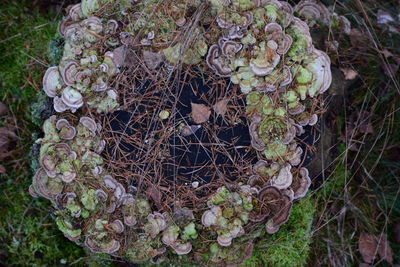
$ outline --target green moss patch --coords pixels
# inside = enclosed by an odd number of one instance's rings
[[[21,142],[17,144],[15,158],[10,158],[4,163],[7,171],[5,175],[0,175],[0,265],[9,266],[53,266],[72,263],[73,261],[87,262],[85,250],[66,240],[56,227],[47,202],[33,199],[28,192],[28,187],[31,182],[32,173],[30,169],[30,159],[29,152],[32,141],[31,133],[37,128],[32,122],[30,106],[37,93],[41,90],[41,80],[42,74],[48,64],[47,58],[49,43],[53,38],[56,32],[58,21],[57,13],[53,12],[42,14],[31,6],[33,1],[27,0],[8,0],[0,2],[0,21],[1,25],[0,38],[0,100],[9,106],[11,113],[15,118],[15,124],[18,128],[17,133],[21,138]]]
[[[283,266],[304,266],[307,261],[309,254],[312,235],[311,229],[313,218],[315,211],[314,200],[310,195],[294,205],[289,221],[281,227],[281,230],[277,233],[273,235],[267,235],[264,240],[259,243],[254,254],[242,267],[270,266],[278,267]]]

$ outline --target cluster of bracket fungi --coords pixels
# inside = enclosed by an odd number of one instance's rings
[[[246,225],[262,225],[263,230],[272,235],[287,221],[294,201],[305,196],[311,183],[308,170],[301,166],[304,152],[296,138],[304,133],[304,127],[315,125],[318,120],[319,96],[328,89],[331,83],[330,59],[326,54],[314,48],[307,23],[298,17],[305,17],[309,24],[327,22],[330,17],[327,8],[311,0],[303,0],[294,9],[288,2],[273,0],[183,0],[171,1],[145,0],[141,1],[117,0],[83,0],[80,4],[70,7],[59,29],[65,40],[64,53],[59,65],[49,68],[43,78],[43,90],[54,102],[55,115],[46,120],[43,126],[44,138],[40,139],[40,168],[34,177],[30,191],[32,195],[50,199],[55,209],[57,225],[67,238],[85,246],[95,253],[109,253],[136,262],[160,259],[169,254],[190,254],[198,260],[217,263],[238,256],[230,263],[235,263],[250,256],[253,246],[253,240],[240,241],[246,234]],[[107,144],[102,139],[102,127],[95,119],[95,113],[108,113],[118,108],[118,95],[112,84],[113,77],[124,67],[125,48],[133,44],[138,45],[146,67],[153,70],[164,68],[173,69],[174,65],[200,65],[206,73],[219,79],[227,79],[246,96],[246,108],[252,148],[259,152],[259,161],[254,165],[246,183],[229,184],[210,193],[208,202],[201,213],[195,213],[185,206],[173,214],[156,210],[146,195],[138,195],[132,186],[127,187],[105,168],[101,153]],[[156,11],[160,3],[169,5],[170,14]],[[343,19],[339,19],[343,25],[348,25]]]

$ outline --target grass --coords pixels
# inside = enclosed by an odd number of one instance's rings
[[[336,122],[339,137],[344,137],[345,133],[351,131],[352,123],[356,133],[350,139],[342,138],[342,143],[336,145],[340,152],[335,165],[322,189],[317,195],[317,208],[311,257],[308,266],[352,266],[364,262],[358,250],[358,240],[360,233],[365,232],[378,235],[382,233],[388,234],[390,245],[394,253],[394,263],[400,264],[399,245],[394,242],[394,227],[400,218],[400,168],[399,161],[400,125],[399,76],[385,74],[386,65],[394,63],[394,57],[384,55],[385,50],[398,57],[399,53],[400,34],[391,33],[388,26],[376,25],[376,15],[379,9],[391,12],[394,17],[399,11],[395,1],[335,1],[338,12],[345,14],[352,22],[352,26],[363,32],[365,48],[352,45],[352,36],[342,37],[338,54],[331,57],[336,66],[355,69],[359,74],[357,80],[347,91],[344,105]],[[364,124],[360,122],[362,112],[370,114],[370,126],[374,129],[372,133],[362,132]],[[390,266],[383,259],[374,261],[374,266]],[[359,145],[356,149],[350,149],[351,142]],[[331,33],[331,38],[339,39],[337,35]]]
[[[31,182],[32,173],[30,169],[29,149],[33,141],[31,133],[38,129],[31,122],[30,106],[36,95],[41,89],[41,77],[43,72],[48,65],[48,47],[56,32],[59,16],[54,11],[42,14],[36,9],[32,9],[32,4],[30,0],[12,1],[1,1],[0,8],[0,52],[0,100],[8,105],[13,116],[17,132],[21,139],[16,148],[17,152],[16,156],[5,163],[7,173],[0,176],[0,190],[1,194],[0,211],[0,265],[31,266],[53,266],[70,263],[86,255],[84,251],[72,242],[68,242],[56,228],[48,210],[50,205],[45,201],[32,199],[28,192],[28,187]]]
[[[332,32],[330,37],[339,38],[341,47],[338,54],[331,56],[334,66],[354,68],[360,74],[353,86],[349,88],[342,111],[335,121],[339,137],[349,130],[348,122],[364,111],[371,113],[371,123],[375,132],[353,136],[360,145],[356,151],[349,150],[349,139],[336,143],[339,153],[321,190],[304,199],[300,205],[295,205],[290,221],[282,227],[282,231],[270,238],[267,242],[280,244],[261,249],[247,262],[247,266],[353,266],[363,261],[357,249],[358,237],[362,231],[374,234],[387,233],[393,251],[400,251],[400,245],[394,242],[394,226],[400,219],[400,117],[399,80],[396,75],[386,76],[383,70],[385,64],[394,64],[393,57],[384,57],[384,49],[400,57],[400,34],[394,34],[375,24],[377,9],[384,9],[396,13],[396,1],[354,1],[345,0],[341,1],[323,1],[329,4],[335,4],[339,14],[345,14],[352,21],[352,26],[361,29],[368,40],[366,50],[352,46],[350,36],[339,37]],[[32,122],[36,117],[32,117],[30,106],[37,93],[41,91],[41,76],[48,65],[55,64],[56,55],[48,57],[60,15],[52,11],[43,13],[33,8],[30,0],[5,0],[0,3],[0,100],[8,105],[15,118],[14,122],[21,140],[16,147],[17,154],[5,164],[8,173],[0,176],[0,265],[29,266],[56,266],[74,263],[79,266],[112,264],[109,258],[92,258],[85,250],[66,240],[56,228],[46,201],[32,199],[28,193],[32,175],[28,150],[34,139],[31,134],[39,128]],[[374,266],[388,266],[384,261],[377,260]],[[400,253],[395,254],[395,263],[400,264]],[[312,254],[307,260],[308,253]]]

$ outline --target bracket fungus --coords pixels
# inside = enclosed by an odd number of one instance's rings
[[[295,7],[294,11],[298,13],[298,14],[308,22],[309,26],[313,26],[315,24],[319,22],[326,24],[328,24],[330,19],[330,13],[327,7],[317,1],[313,0],[301,0]]]
[[[166,226],[167,228],[166,216],[162,214],[155,212],[156,213],[149,214],[147,218],[148,222],[144,225],[144,230],[148,235],[149,233],[150,237],[154,238],[160,233],[165,230]]]
[[[43,89],[47,96],[51,97],[55,97],[57,95],[57,91],[61,89],[63,85],[59,71],[57,66],[53,67],[48,68],[43,78]]]
[[[162,239],[161,239],[164,244],[171,247],[178,255],[184,255],[189,253],[192,249],[192,245],[190,242],[186,242],[181,239],[179,239],[179,236],[182,236],[181,229],[177,226],[170,226],[163,232],[162,237]]]
[[[254,210],[250,215],[250,220],[257,222],[268,220],[265,225],[267,233],[272,234],[278,231],[280,226],[288,220],[292,206],[291,198],[276,187],[272,186],[266,186],[259,191],[257,198],[255,201]]]
[[[101,1],[85,1],[96,4],[79,4],[74,6],[70,9],[69,14],[66,18],[60,25],[60,34],[65,37],[64,53],[58,67],[54,66],[48,69],[43,79],[43,86],[44,90],[49,97],[54,98],[54,107],[57,112],[62,112],[69,110],[74,112],[83,106],[85,99],[87,104],[98,112],[107,112],[116,108],[118,105],[116,97],[108,91],[108,80],[118,72],[119,62],[115,60],[111,51],[107,51],[102,57],[96,49],[94,44],[103,38],[102,35],[111,35],[115,34],[118,27],[117,21],[113,19],[108,20],[93,16],[88,18],[86,14],[92,14],[95,9],[99,7]],[[103,57],[103,62],[98,61]]]
[[[66,16],[59,26],[59,30],[64,39],[64,52],[59,64],[48,69],[43,78],[43,91],[53,100],[55,113],[43,123],[44,137],[36,141],[41,147],[39,157],[40,167],[36,172],[29,190],[32,195],[50,200],[56,211],[56,224],[66,237],[88,248],[94,253],[107,253],[138,263],[180,255],[186,255],[201,263],[205,262],[239,264],[251,256],[254,245],[265,233],[274,234],[289,218],[293,203],[306,195],[311,183],[310,175],[303,163],[305,150],[300,137],[312,126],[317,124],[321,96],[330,86],[332,79],[329,56],[313,46],[309,26],[336,20],[348,28],[350,24],[313,0],[303,0],[293,8],[288,2],[273,0],[182,0],[172,1],[83,0],[80,4],[70,7]],[[177,186],[176,177],[159,179],[163,170],[148,171],[152,163],[142,162],[140,173],[130,173],[126,164],[123,174],[113,173],[113,160],[105,160],[114,145],[139,147],[141,154],[151,142],[164,147],[163,141],[157,141],[147,123],[138,123],[146,138],[131,144],[110,144],[101,121],[103,116],[128,105],[121,99],[132,92],[141,94],[151,108],[142,109],[136,101],[127,101],[146,116],[150,114],[163,126],[176,119],[176,107],[166,107],[165,103],[178,96],[171,95],[175,88],[169,80],[161,85],[160,102],[143,93],[142,89],[166,77],[185,68],[213,81],[212,89],[219,93],[219,88],[228,84],[226,99],[235,102],[230,93],[235,90],[243,95],[243,116],[249,125],[246,129],[250,139],[248,147],[254,155],[253,161],[242,168],[251,171],[232,177],[219,169],[208,188],[201,180]],[[178,134],[175,140],[194,139],[213,127],[208,125],[215,121],[211,109],[188,112],[197,125],[188,125],[186,121],[158,130],[166,134]],[[145,155],[169,164],[170,151],[164,154],[152,151]],[[131,83],[132,91],[126,91],[120,86],[141,70],[140,79]],[[223,113],[216,112],[222,120],[229,118],[230,109],[225,102]],[[192,89],[186,94],[207,96]],[[248,233],[260,230],[253,239]],[[196,195],[196,201],[189,200],[192,195]],[[235,179],[222,179],[223,175]],[[190,105],[181,109],[190,109]]]
[[[232,240],[244,234],[244,227],[248,222],[249,213],[252,209],[252,196],[257,190],[247,185],[242,185],[231,191],[225,187],[220,187],[207,203],[210,209],[204,212],[201,219],[204,227],[208,227],[216,229],[218,235],[217,240],[218,244],[222,246],[229,246],[232,244]]]
[[[346,34],[349,34],[351,30],[351,24],[349,20],[344,16],[340,16],[336,13],[332,11],[334,9],[331,7],[326,7],[320,2],[316,0],[301,0],[295,7],[294,11],[298,14],[300,18],[304,19],[310,27],[320,24],[334,28],[338,29]]]
[[[60,139],[71,140],[76,136],[76,131],[75,127],[71,126],[69,122],[65,119],[59,119],[56,123],[56,127],[59,132]]]

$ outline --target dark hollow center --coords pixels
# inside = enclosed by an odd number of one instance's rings
[[[141,187],[143,184],[165,186],[192,186],[192,182],[198,182],[199,186],[213,184],[212,188],[234,181],[246,183],[251,171],[252,165],[257,162],[257,153],[250,145],[250,138],[248,124],[245,115],[245,95],[237,94],[239,90],[224,79],[213,80],[194,70],[190,73],[181,74],[174,82],[166,82],[146,77],[135,77],[134,88],[125,88],[122,94],[125,103],[121,109],[105,116],[103,125],[106,125],[107,145],[105,156],[114,174],[128,178],[132,185]],[[193,135],[183,136],[179,131],[179,125],[190,126],[194,124],[191,118],[191,103],[203,104],[211,109],[211,116]],[[305,153],[304,165],[308,164],[311,159],[311,154],[304,147],[314,142],[314,134],[308,127],[305,134],[300,137]],[[225,98],[229,98],[227,114],[221,116],[216,114],[212,109],[212,105]],[[168,110],[171,114],[167,120],[161,120],[158,115],[161,110]],[[196,190],[202,195],[209,193],[207,187],[203,190]]]

